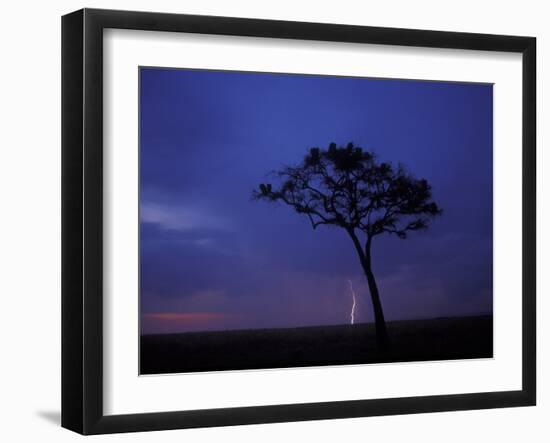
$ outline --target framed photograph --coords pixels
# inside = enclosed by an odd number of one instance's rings
[[[536,405],[536,345],[535,38],[217,17],[84,9],[62,17],[62,223],[62,426],[83,434],[93,434]]]

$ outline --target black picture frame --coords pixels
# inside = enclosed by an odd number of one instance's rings
[[[95,434],[264,423],[509,407],[536,405],[536,117],[536,38],[525,37],[310,23],[173,14],[83,9],[64,16],[62,20],[62,426],[82,434]],[[523,225],[522,240],[522,390],[475,393],[297,404],[115,415],[103,415],[103,344],[102,339],[103,226],[103,110],[103,30],[108,28],[276,38],[407,46],[512,52],[522,54],[523,77],[522,82]]]

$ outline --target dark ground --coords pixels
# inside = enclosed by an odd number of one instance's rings
[[[140,374],[148,374],[272,368],[391,362],[486,358],[493,357],[493,316],[469,317],[387,322],[391,344],[390,349],[384,353],[377,351],[374,324],[365,324],[275,329],[245,330],[148,335],[141,336],[140,346]]]

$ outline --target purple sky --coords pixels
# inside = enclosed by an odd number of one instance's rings
[[[432,185],[434,199],[444,212],[427,231],[411,233],[407,240],[378,235],[373,244],[373,263],[387,320],[492,313],[492,85],[314,76],[140,68],[140,252],[142,333],[318,325],[348,323],[352,303],[348,278],[359,295],[356,322],[373,321],[367,284],[350,239],[338,228],[321,227],[313,231],[307,219],[294,213],[289,207],[250,200],[251,192],[259,183],[269,181],[268,173],[285,165],[298,163],[310,147],[352,142],[376,153],[382,161],[402,162],[414,176],[426,178]]]

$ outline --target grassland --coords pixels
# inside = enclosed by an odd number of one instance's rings
[[[389,322],[387,326],[391,342],[389,349],[382,352],[377,348],[374,324],[366,324],[305,327],[297,328],[241,330],[168,334],[142,335],[140,342],[140,374],[152,374],[294,367],[352,364],[482,358],[490,358],[493,354],[493,323],[492,316],[467,317],[401,321]]]

